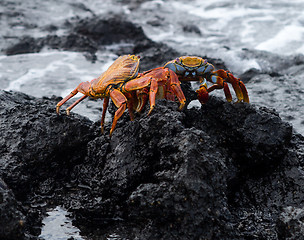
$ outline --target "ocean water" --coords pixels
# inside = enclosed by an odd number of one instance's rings
[[[304,53],[304,0],[298,0],[210,0],[206,1],[194,0],[159,0],[143,1],[106,0],[102,1],[94,0],[55,0],[49,1],[33,0],[29,1],[19,0],[2,0],[0,6],[0,44],[2,49],[17,41],[22,36],[29,35],[35,37],[42,37],[49,33],[44,29],[51,25],[63,26],[65,21],[74,18],[92,17],[110,13],[124,14],[130,20],[142,26],[147,36],[155,41],[163,42],[185,54],[203,56],[222,59],[229,70],[237,76],[252,68],[260,70],[280,67],[267,59],[261,59],[244,54],[244,49],[255,51],[265,51],[266,55],[289,59],[292,56],[299,56]],[[111,52],[112,46],[97,54],[97,61],[93,63],[87,60],[82,53],[44,49],[40,53],[9,56],[0,53],[0,89],[20,91],[38,97],[55,95],[64,97],[82,81],[88,81],[99,76],[118,56]],[[246,84],[250,97],[251,103],[276,109],[282,118],[292,124],[297,132],[304,134],[304,67],[303,72],[298,69],[286,75],[284,79],[279,77],[271,79],[265,75],[259,75]],[[50,217],[45,219],[42,235],[43,239],[59,239],[59,236],[51,236],[52,226],[56,225],[59,233],[63,233],[64,240],[64,224],[59,224],[65,219],[66,211],[59,208],[50,212]],[[102,102],[98,101],[90,101],[86,99],[73,110],[88,117],[94,121],[100,119]],[[52,33],[62,36],[65,32],[64,27],[60,27]],[[78,230],[74,228],[72,235],[75,239],[82,239]],[[224,97],[223,91],[214,91],[212,94]],[[196,100],[190,106],[199,106]],[[280,71],[284,76],[284,65]],[[108,113],[108,121],[112,121]],[[65,233],[69,238],[71,233]]]
[[[72,225],[72,219],[68,216],[68,212],[63,208],[59,206],[58,206],[53,209],[50,209],[47,213],[47,215],[42,222],[43,226],[41,230],[41,233],[39,237],[42,239],[51,240],[66,240],[69,238],[74,237],[71,239],[78,240],[84,240],[80,234],[80,230],[76,227]]]

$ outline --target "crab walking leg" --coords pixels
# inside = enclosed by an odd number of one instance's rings
[[[73,109],[71,108],[74,108],[77,104],[89,96],[84,95],[76,101],[66,109],[66,114],[69,115],[71,110]]]
[[[240,79],[239,81],[239,85],[242,91],[243,97],[243,101],[249,103],[249,98],[247,90],[244,84]]]
[[[231,84],[234,90],[238,100],[236,101],[239,102],[243,101],[245,102],[249,102],[249,99],[247,91],[245,86],[241,80],[233,76],[234,75],[230,73],[225,71],[226,70],[219,70],[215,72],[215,76],[219,76],[220,77]],[[225,89],[224,90],[225,92]]]
[[[224,89],[224,93],[227,101],[230,102],[232,101],[232,97],[228,84],[224,81],[222,81],[222,85],[220,84],[215,84],[210,87],[207,89],[208,93],[209,93],[216,89]]]
[[[199,89],[195,91],[198,93],[198,100],[203,104],[207,103],[209,98],[209,94],[207,86],[207,82],[205,78],[201,76],[199,76],[199,81],[201,84]]]
[[[168,84],[166,89],[163,89],[161,90],[165,92],[164,97],[165,95],[165,99],[172,101],[175,101],[175,97],[172,87],[169,85]]]
[[[128,100],[127,102],[127,106],[131,122],[132,121],[134,120],[134,112],[133,114],[134,108],[134,102],[136,99],[136,93],[134,92],[130,93],[124,93],[124,94]]]
[[[249,98],[247,90],[244,84],[240,79],[236,78],[233,74],[229,73],[227,73],[227,82],[231,83],[238,98],[238,102],[243,101],[249,103]],[[242,97],[239,97],[240,96]]]
[[[158,84],[156,79],[154,78],[152,78],[151,81],[149,95],[150,107],[150,111],[149,109],[148,115],[150,115],[155,106],[156,92],[157,94],[158,88]]]
[[[103,108],[101,122],[101,132],[104,133],[104,124],[106,113],[108,107],[109,101],[109,97],[105,98],[104,97]]]
[[[58,115],[59,113],[60,107],[71,98],[77,94],[79,92],[87,96],[88,96],[89,88],[91,85],[91,83],[89,82],[83,82],[79,84],[76,89],[75,89],[68,95],[59,102],[56,106],[56,111]],[[82,100],[78,101],[72,108],[71,107],[67,113],[76,105],[86,97],[80,99]],[[92,82],[94,80],[93,78]]]
[[[231,73],[226,72],[223,70],[217,70],[220,71],[219,74],[222,78],[224,78],[227,82],[231,83],[234,90],[236,94],[238,100],[237,101],[237,102],[241,102],[243,99],[243,94],[241,89],[239,85],[238,84],[238,79],[234,77]]]
[[[114,90],[110,90],[110,96],[112,100],[118,109],[115,113],[112,125],[110,132],[110,137],[111,137],[114,130],[116,126],[118,120],[122,115],[126,109],[127,101],[128,101],[124,94],[117,90],[118,89],[112,89]]]
[[[207,78],[207,80],[215,84],[213,85],[207,89],[208,93],[209,93],[216,89],[224,89],[225,96],[228,102],[231,102],[232,100],[232,96],[227,83],[226,82],[223,78],[217,75],[209,75]]]
[[[182,110],[184,107],[186,103],[186,99],[180,86],[180,82],[177,75],[172,70],[168,70],[169,72],[169,79],[170,87],[174,93],[177,97],[180,103],[179,110]]]
[[[136,90],[140,90],[137,92],[137,96],[139,96],[141,94],[145,95],[147,92],[148,86],[153,83],[151,83],[153,78],[150,76],[143,76],[129,81],[124,84],[123,87],[123,92],[131,92]],[[136,110],[137,111],[142,109],[146,101],[147,100],[139,99],[139,102],[137,107]],[[153,94],[153,91],[155,92],[156,95],[157,89],[152,91],[151,90],[151,85],[150,88],[149,94]],[[151,110],[151,99],[149,96],[150,102],[150,109],[149,114]],[[156,88],[157,86],[157,81],[156,83]],[[154,99],[154,103],[155,105],[155,101]],[[155,88],[154,85],[153,88]],[[141,90],[144,89],[146,90]],[[154,108],[153,106],[152,109]]]
[[[137,104],[136,109],[135,109],[138,113],[142,111],[148,99],[149,89],[150,88],[146,87],[145,88],[137,90],[136,92]]]

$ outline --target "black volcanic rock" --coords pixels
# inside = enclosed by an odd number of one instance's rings
[[[25,36],[20,39],[19,43],[16,44],[4,50],[5,54],[10,55],[22,54],[27,53],[35,53],[40,52],[43,47],[43,44],[42,44],[34,38],[29,36]]]
[[[11,240],[23,238],[22,237],[23,233],[23,228],[25,217],[22,212],[23,211],[22,207],[16,200],[13,193],[12,192],[7,186],[1,178],[0,179],[0,239],[8,239],[6,240],[13,239]]]
[[[56,35],[48,35],[44,37],[36,38],[25,36],[20,39],[19,43],[13,45],[3,50],[8,55],[39,52],[44,47],[48,47],[54,49],[58,49],[81,52],[87,52],[93,54],[98,50],[103,49],[103,45],[107,45],[121,43],[128,43],[132,44],[139,43],[143,41],[152,42],[144,33],[141,27],[127,20],[122,16],[116,16],[100,17],[94,16],[96,17],[83,19],[71,22],[69,22],[68,27],[63,25],[63,28],[68,28],[67,33],[60,36]]]
[[[1,151],[1,164],[0,168],[2,179],[14,190],[19,190],[15,193],[18,199],[25,199],[28,193],[30,193],[40,182],[52,177],[64,178],[67,174],[65,171],[61,172],[60,164],[69,165],[71,160],[77,162],[86,151],[85,144],[91,136],[90,133],[91,122],[85,118],[73,121],[73,118],[69,119],[62,116],[57,116],[54,111],[56,103],[47,99],[37,99],[21,93],[17,93],[1,91],[0,98],[1,104],[0,111],[1,119],[0,117],[1,135],[0,141]],[[78,158],[71,157],[77,151]]]
[[[126,20],[121,16],[112,16],[107,18],[99,18],[97,17],[84,19],[79,21],[72,30],[74,32],[82,35],[94,40],[100,45],[110,44],[124,42],[129,42],[133,43],[139,41],[147,40],[148,39],[144,33],[141,27],[136,25],[130,21]]]
[[[233,105],[213,96],[208,102],[199,109],[194,108],[179,113],[177,103],[161,100],[157,101],[156,107],[150,116],[146,116],[148,110],[131,122],[126,114],[120,119],[111,139],[107,136],[110,124],[106,125],[106,136],[99,133],[99,126],[76,114],[56,116],[55,105],[59,98],[38,99],[19,93],[2,91],[0,95],[1,105],[0,111],[1,145],[0,177],[7,183],[6,192],[12,191],[16,198],[23,205],[12,205],[16,214],[10,219],[25,219],[25,228],[13,230],[13,234],[28,233],[35,235],[40,235],[34,230],[40,222],[31,222],[36,213],[36,219],[41,219],[43,209],[31,207],[42,201],[48,204],[45,206],[64,205],[75,217],[75,222],[83,234],[103,238],[114,232],[123,238],[155,239],[282,239],[286,237],[299,236],[303,232],[302,215],[304,188],[302,168],[304,164],[304,137],[293,134],[290,125],[282,121],[275,111],[243,103]],[[3,216],[7,213],[2,211]]]

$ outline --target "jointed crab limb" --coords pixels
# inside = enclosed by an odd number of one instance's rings
[[[151,113],[155,106],[155,98],[167,98],[167,93],[168,95],[167,89],[171,90],[177,97],[180,103],[179,109],[182,109],[184,107],[186,100],[184,95],[180,87],[180,83],[176,74],[172,71],[168,69],[161,68],[157,68],[146,72],[142,74],[137,78],[127,82],[123,86],[123,92],[127,91],[131,92],[136,90],[137,94],[138,101],[136,111],[141,111],[145,103],[146,103],[148,94],[149,94],[150,105],[150,109],[148,115]],[[169,97],[175,100],[175,96],[171,93],[169,93]]]
[[[148,101],[149,90],[146,86],[146,88],[140,89],[136,91],[136,95],[137,103],[136,109],[135,107],[136,112],[141,112],[143,109],[147,101]]]
[[[210,87],[207,89],[208,93],[209,93],[216,89],[224,89],[224,93],[227,101],[230,102],[232,101],[232,96],[229,88],[227,83],[224,81],[222,81],[222,84],[215,84]]]
[[[245,102],[249,102],[249,99],[247,91],[245,86],[241,80],[233,76],[234,75],[229,72],[221,69],[210,74],[206,79],[224,88],[224,91],[227,101],[232,101],[232,97],[228,86],[226,82],[231,83],[234,90],[238,100],[236,101],[239,102],[243,101]],[[217,88],[212,86],[210,90],[208,88],[208,93]]]
[[[105,98],[104,97],[103,108],[101,122],[101,132],[104,133],[104,123],[105,119],[106,111],[108,107],[109,99],[109,97]]]
[[[201,76],[198,77],[198,78],[201,84],[199,89],[195,91],[198,93],[198,100],[203,104],[204,104],[208,101],[209,97],[209,91],[208,91],[206,79]]]
[[[154,78],[150,78],[151,80],[149,95],[150,107],[150,111],[149,109],[148,115],[150,115],[155,106],[155,102],[156,94],[158,90],[158,84],[156,79]]]
[[[66,109],[67,116],[68,114],[69,116],[71,109],[72,111],[72,107],[73,109],[77,104],[89,96],[83,95],[82,97],[77,100],[71,105]]]
[[[76,89],[75,89],[68,95],[59,102],[56,106],[56,111],[58,115],[59,113],[60,107],[71,98],[77,94],[79,92],[84,94],[86,96],[84,96],[79,99],[74,103],[66,109],[67,114],[69,115],[70,110],[74,107],[80,102],[88,96],[89,86],[90,88],[91,83],[89,82],[83,82],[78,85]],[[94,80],[93,78],[92,82]]]
[[[126,97],[119,91],[115,89],[114,89],[110,91],[110,96],[114,103],[118,109],[115,113],[113,120],[112,126],[110,132],[110,138],[116,126],[118,120],[122,115],[126,109],[127,101],[128,101]]]

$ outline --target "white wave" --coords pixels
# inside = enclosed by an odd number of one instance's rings
[[[293,25],[289,25],[284,27],[283,28],[283,29],[276,34],[273,38],[269,39],[264,42],[261,43],[255,47],[258,50],[264,50],[274,52],[285,55],[287,54],[291,54],[295,52],[300,53],[304,53],[304,51],[302,52],[301,52],[304,46],[303,40],[304,38],[304,27],[302,26]]]

